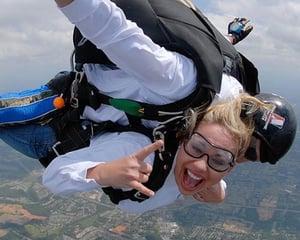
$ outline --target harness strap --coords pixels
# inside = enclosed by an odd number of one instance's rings
[[[67,125],[62,130],[61,126],[60,117],[51,122],[50,125],[54,130],[57,136],[58,141],[54,144],[46,157],[39,159],[40,163],[45,167],[47,167],[55,157],[81,148],[89,146],[91,138],[100,132],[113,127],[113,123],[109,121],[101,123],[96,123],[88,121],[78,122],[71,123]]]
[[[47,156],[43,158],[39,159],[40,163],[46,168],[54,158],[65,153],[89,146],[91,138],[96,135],[103,131],[110,132],[119,132],[132,131],[140,133],[145,135],[152,139],[152,130],[147,128],[142,125],[138,126],[133,126],[129,125],[125,126],[120,125],[111,121],[107,121],[99,123],[88,121],[84,121],[70,122],[66,125],[62,122],[60,116],[49,123],[55,132],[58,140],[52,147]]]
[[[186,97],[182,99],[175,102],[170,103],[161,105],[156,105],[128,99],[113,98],[102,93],[98,91],[96,87],[91,84],[90,85],[87,81],[85,73],[78,89],[81,92],[77,94],[77,98],[79,102],[79,107],[88,105],[95,109],[99,108],[101,104],[109,105],[126,113],[128,118],[129,122],[139,122],[138,119],[143,119],[161,121],[165,121],[175,116],[182,115],[185,110],[189,108],[197,107],[199,109],[205,109],[211,104],[214,94],[213,92],[206,88],[197,87],[195,91]]]

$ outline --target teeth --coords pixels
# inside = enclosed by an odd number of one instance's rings
[[[196,176],[191,172],[188,170],[187,169],[188,176],[193,179],[197,181],[200,181],[201,179],[201,178]]]

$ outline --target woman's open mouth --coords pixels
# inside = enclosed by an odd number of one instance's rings
[[[203,180],[201,177],[197,176],[190,171],[191,170],[186,169],[184,173],[183,179],[182,182],[182,187],[187,191],[193,191],[198,188],[199,184],[201,184]]]

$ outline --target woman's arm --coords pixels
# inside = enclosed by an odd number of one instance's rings
[[[106,186],[110,186],[118,188],[134,188],[150,197],[154,194],[151,190],[143,186],[142,183],[146,182],[152,170],[152,165],[154,157],[154,151],[162,147],[163,141],[158,141],[152,144],[148,137],[140,134],[126,133],[113,133],[98,137],[94,145],[59,156],[51,162],[51,164],[45,169],[43,177],[43,184],[52,192],[58,194],[72,194],[78,192],[86,192]]]
[[[111,186],[117,188],[131,188],[135,189],[144,194],[150,197],[154,195],[153,191],[145,187],[142,183],[147,182],[152,171],[152,167],[149,163],[144,162],[145,158],[163,146],[163,141],[157,141],[154,143],[146,146],[140,150],[132,154],[111,162],[99,164],[92,168],[88,169],[87,174],[87,179],[94,179],[99,185],[106,186]]]

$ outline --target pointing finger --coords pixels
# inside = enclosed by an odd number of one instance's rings
[[[142,149],[140,151],[136,152],[135,156],[140,160],[143,160],[152,153],[161,148],[162,147],[163,147],[164,142],[161,140],[159,140],[151,144],[146,146]]]
[[[132,187],[137,190],[141,193],[145,194],[145,195],[150,197],[154,196],[155,193],[150,189],[146,187],[142,184],[136,181],[137,182],[133,182],[131,186]]]

